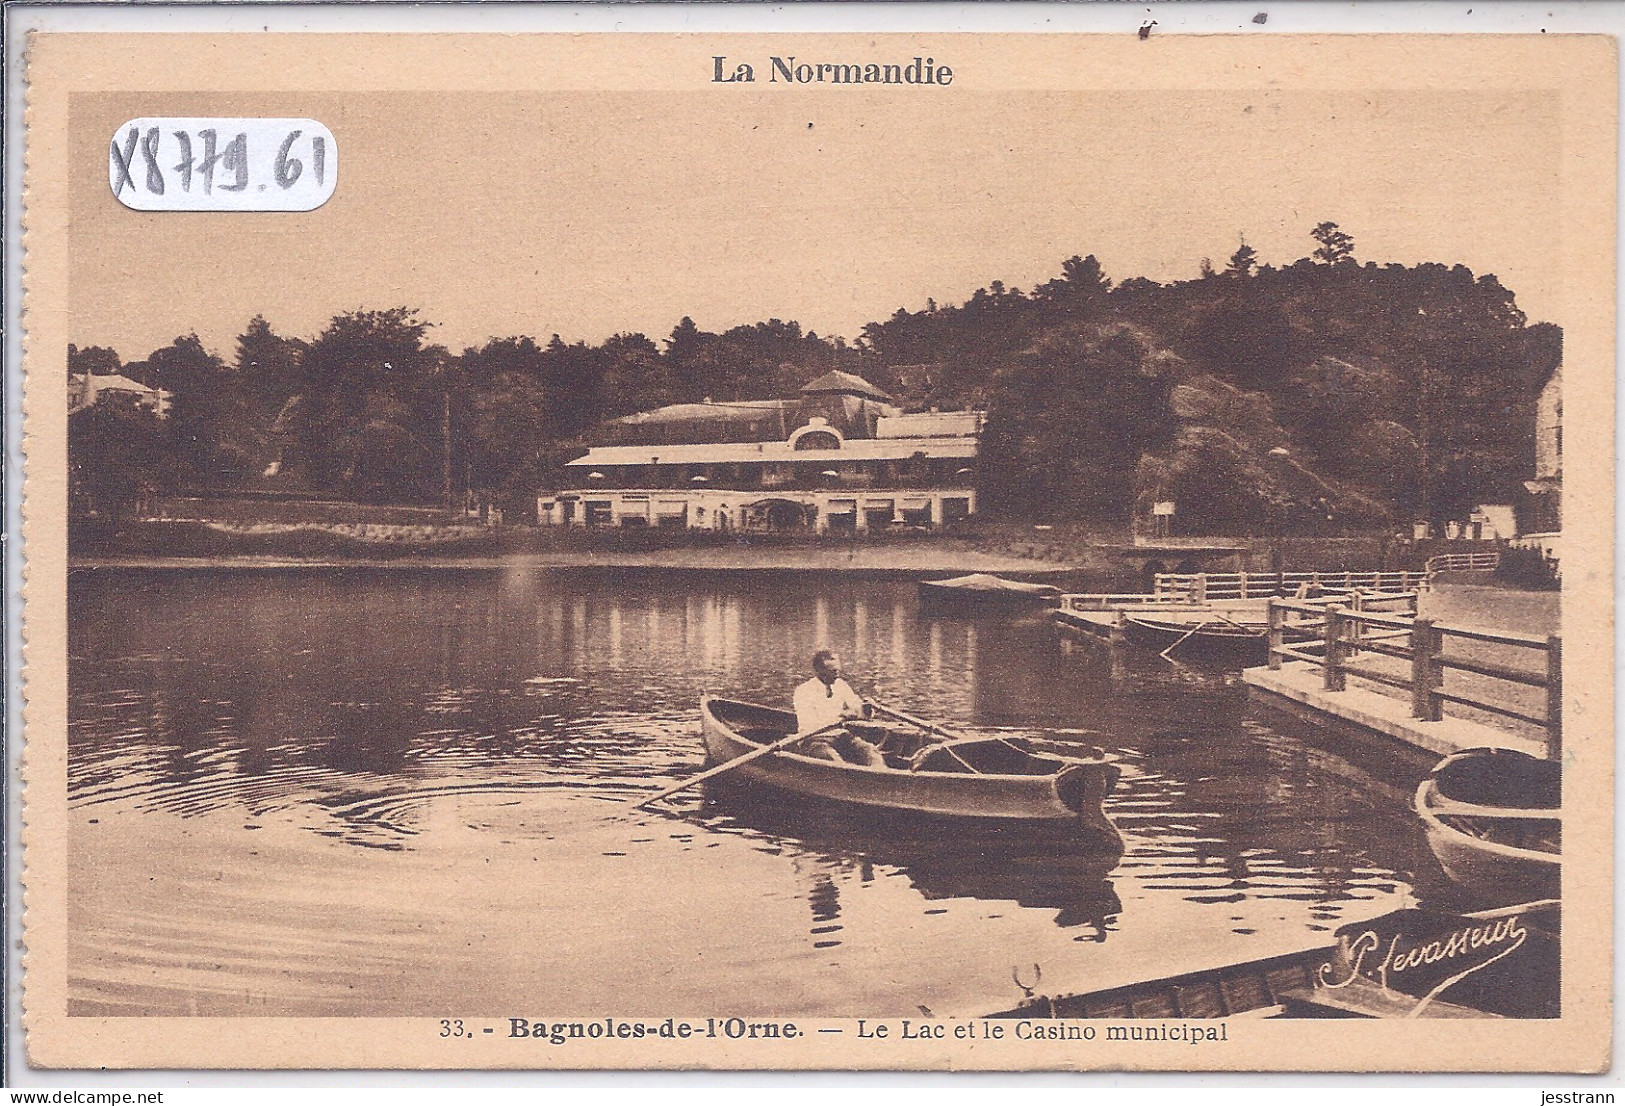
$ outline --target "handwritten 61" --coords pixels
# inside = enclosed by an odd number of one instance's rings
[[[337,180],[337,144],[329,128],[314,120],[282,118],[141,118],[128,121],[115,131],[109,145],[109,180],[114,196],[128,208],[145,211],[309,211],[321,206],[332,196]]]

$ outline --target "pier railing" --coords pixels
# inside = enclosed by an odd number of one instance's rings
[[[1537,636],[1442,624],[1415,616],[1414,595],[1410,612],[1373,609],[1370,596],[1364,597],[1359,607],[1275,599],[1268,600],[1269,668],[1277,671],[1286,660],[1303,661],[1321,668],[1324,691],[1344,692],[1348,675],[1408,692],[1415,720],[1441,722],[1447,702],[1521,721],[1544,730],[1548,758],[1561,757],[1562,708],[1561,635]],[[1534,667],[1521,668],[1446,650],[1451,642],[1470,642],[1539,654]],[[1536,715],[1511,704],[1505,697],[1490,693],[1508,686],[1544,691],[1544,710]],[[1446,670],[1468,673],[1490,680],[1482,694],[1466,694],[1443,690]],[[1408,672],[1381,669],[1360,659],[1366,653],[1407,662]]]
[[[1442,571],[1490,571],[1496,569],[1499,565],[1501,555],[1499,549],[1488,551],[1447,553],[1435,555],[1425,562],[1426,575],[1430,577]]]
[[[1402,601],[1409,597],[1413,611],[1415,593],[1426,586],[1426,574],[1412,571],[1385,572],[1295,572],[1289,573],[1157,574],[1153,592],[1117,593],[1067,593],[1060,598],[1062,610],[1093,611],[1145,608],[1201,607],[1218,600],[1258,600],[1259,610],[1268,598],[1289,597],[1305,603],[1324,605],[1336,601],[1359,607],[1374,601]]]
[[[1160,573],[1155,576],[1155,593],[1160,596],[1171,596],[1187,602],[1202,603],[1213,600],[1303,596],[1309,597],[1322,590],[1345,592],[1360,590],[1379,592],[1400,592],[1413,591],[1427,586],[1427,573],[1411,571],[1341,571],[1337,572],[1213,573],[1178,574]]]
[[[1114,610],[1123,608],[1189,606],[1195,605],[1183,595],[1170,593],[1068,593],[1060,597],[1060,609],[1072,611],[1093,611]]]

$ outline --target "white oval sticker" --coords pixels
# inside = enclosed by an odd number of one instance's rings
[[[146,211],[308,211],[319,207],[333,194],[338,170],[338,150],[331,130],[315,120],[294,118],[140,118],[128,121],[115,131],[109,147],[109,181],[116,198],[128,208]]]

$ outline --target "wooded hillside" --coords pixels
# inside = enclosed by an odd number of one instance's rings
[[[446,485],[526,502],[606,419],[669,403],[782,397],[831,367],[856,373],[888,389],[910,408],[984,406],[989,413],[978,477],[985,509],[1035,521],[1078,519],[1121,524],[1156,498],[1178,501],[1182,529],[1211,532],[1272,531],[1393,525],[1413,517],[1458,518],[1479,502],[1510,502],[1532,471],[1534,398],[1561,358],[1561,329],[1548,323],[1530,324],[1496,277],[1434,262],[1413,266],[1356,261],[1350,236],[1327,222],[1313,229],[1311,255],[1280,268],[1264,265],[1242,244],[1225,268],[1166,285],[1133,276],[1115,283],[1091,255],[1065,259],[1056,278],[1026,292],[993,281],[961,304],[898,310],[848,343],[776,319],[711,334],[684,317],[663,341],[620,333],[597,345],[511,336],[455,353],[433,343],[433,323],[407,307],[342,314],[311,339],[280,335],[256,316],[224,357],[188,334],[136,361],[104,348],[69,349],[70,371],[122,375],[173,393],[168,419],[112,396],[71,422],[75,485],[123,499],[140,490],[288,487],[375,502],[438,502]]]

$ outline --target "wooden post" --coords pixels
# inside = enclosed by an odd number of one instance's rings
[[[1194,580],[1195,591],[1194,596],[1195,602],[1199,604],[1205,604],[1207,597],[1207,577],[1206,573],[1197,573]]]
[[[1429,718],[1431,691],[1429,684],[1429,660],[1432,625],[1431,620],[1419,618],[1414,620],[1411,629],[1411,667],[1412,717],[1419,720],[1425,720]]]
[[[1248,588],[1248,574],[1244,571],[1238,572],[1240,592],[1240,598],[1245,599],[1249,597]]]
[[[1562,701],[1563,697],[1562,662],[1562,641],[1560,635],[1547,636],[1546,713],[1547,747],[1546,754],[1549,760],[1560,760],[1562,756]]]
[[[1435,693],[1442,683],[1442,671],[1436,661],[1442,638],[1431,619],[1419,619],[1413,622],[1411,634],[1413,717],[1422,721],[1440,721],[1442,717],[1442,702]]]
[[[1343,627],[1343,606],[1334,604],[1326,609],[1324,631],[1323,690],[1336,693],[1345,689],[1345,675],[1341,667],[1341,642]]]
[[[1272,598],[1267,601],[1268,647],[1267,665],[1270,670],[1279,670],[1283,662],[1279,652],[1284,643],[1284,634],[1283,627],[1285,611],[1279,606],[1276,599]]]
[[[1429,691],[1427,720],[1435,722],[1442,721],[1443,717],[1444,700],[1438,694],[1444,683],[1444,670],[1438,659],[1443,650],[1444,642],[1444,633],[1437,624],[1432,624],[1430,619],[1428,659],[1428,683]]]

